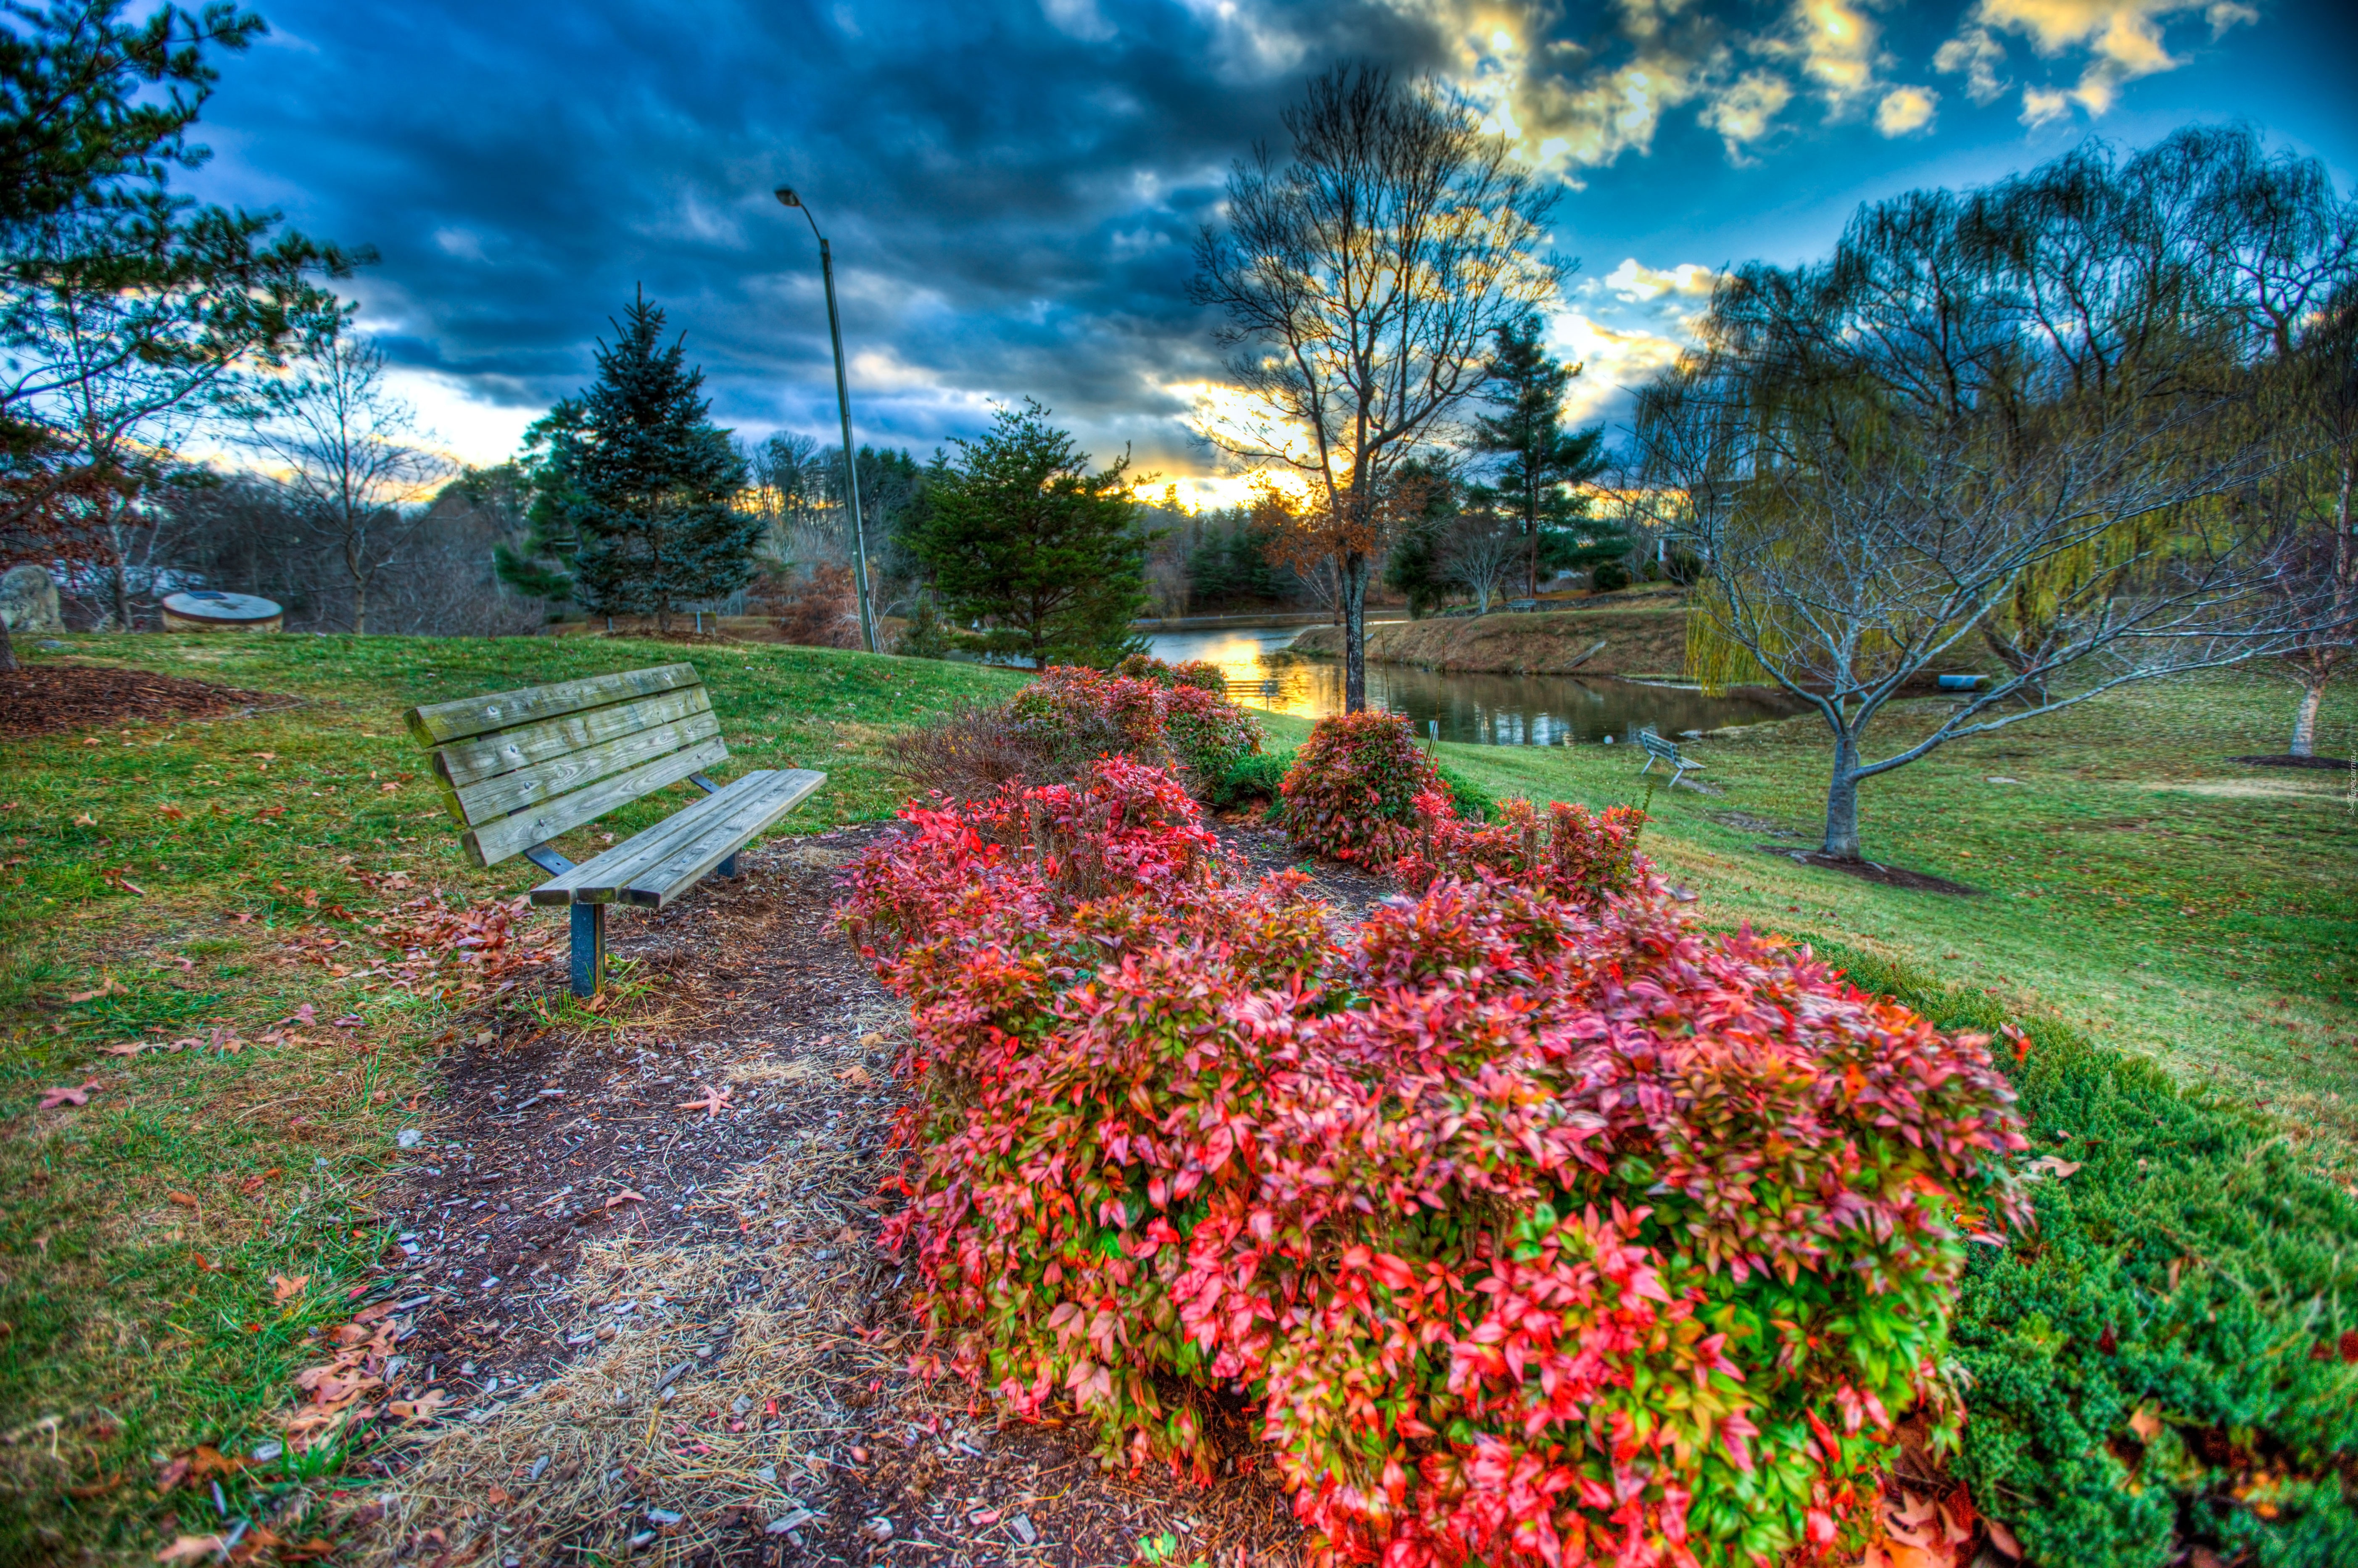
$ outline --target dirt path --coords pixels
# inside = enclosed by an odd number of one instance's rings
[[[668,1562],[1126,1564],[1167,1544],[1174,1564],[1293,1561],[1297,1532],[1254,1432],[1240,1416],[1221,1437],[1231,1472],[1211,1488],[1101,1474],[1083,1440],[1052,1425],[1002,1429],[969,1412],[962,1386],[923,1387],[903,1370],[915,1337],[902,1270],[873,1244],[889,1131],[902,1098],[888,1074],[906,1019],[827,919],[839,869],[892,826],[865,825],[749,854],[735,883],[710,882],[661,915],[614,921],[619,978],[600,1015],[545,1028],[512,1012],[503,1033],[483,1032],[446,1063],[437,1114],[410,1153],[395,1210],[399,1311],[408,1322],[394,1397],[446,1401],[363,1466],[376,1475],[346,1506],[370,1556],[424,1564],[579,1563],[584,1552]],[[1257,872],[1293,864],[1278,834],[1232,824],[1220,832]],[[1386,891],[1371,879],[1332,867],[1313,871],[1324,893],[1355,914]]]

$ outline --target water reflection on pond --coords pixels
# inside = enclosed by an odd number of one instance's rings
[[[1406,715],[1420,736],[1437,719],[1444,741],[1510,745],[1550,745],[1625,740],[1637,727],[1649,725],[1664,735],[1780,719],[1796,711],[1792,704],[1768,691],[1744,690],[1712,698],[1689,691],[1598,677],[1433,672],[1411,666],[1370,663],[1367,667],[1368,706]],[[1343,669],[1340,660],[1293,655],[1282,650],[1303,628],[1290,626],[1166,633],[1152,637],[1152,651],[1165,661],[1209,660],[1228,675],[1229,695],[1243,705],[1314,719],[1343,711]]]

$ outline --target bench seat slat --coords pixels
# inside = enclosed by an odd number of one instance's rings
[[[595,819],[654,790],[687,778],[691,773],[719,765],[729,757],[725,744],[716,736],[504,817],[482,823],[466,831],[461,839],[479,865],[489,866]]]
[[[493,778],[577,753],[602,743],[712,711],[708,689],[698,686],[577,712],[446,743],[434,752],[434,767],[438,777],[452,789],[460,792]]]
[[[560,904],[579,902],[606,902],[587,892],[590,883],[615,886],[614,874],[656,860],[698,831],[710,816],[753,787],[765,773],[756,771],[729,784],[719,791],[701,797],[677,813],[531,890],[531,898],[535,904]]]
[[[495,820],[585,787],[603,778],[641,766],[719,735],[719,719],[708,711],[689,714],[678,721],[639,730],[445,793],[445,800],[461,822],[471,826]]]
[[[535,903],[622,902],[659,909],[818,788],[827,775],[808,770],[764,771],[750,773],[619,846],[532,890]]]
[[[679,664],[611,674],[414,708],[404,716],[407,728],[421,745],[431,748],[458,740],[663,692],[702,685],[700,676],[690,664]]]
[[[769,827],[825,783],[826,774],[809,770],[787,770],[773,774],[771,784],[733,807],[714,827],[678,848],[662,860],[633,876],[615,894],[615,901],[657,910],[712,871],[740,847]]]

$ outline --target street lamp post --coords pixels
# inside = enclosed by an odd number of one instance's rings
[[[879,651],[871,606],[862,514],[857,475],[843,348],[832,272],[831,253],[827,238],[817,231],[815,219],[792,187],[781,187],[773,193],[783,205],[803,211],[819,246],[832,344],[842,433],[842,447],[848,494],[855,533],[855,576],[863,644],[871,654]]]

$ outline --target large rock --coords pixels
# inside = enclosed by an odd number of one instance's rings
[[[64,631],[57,589],[44,567],[27,563],[9,569],[0,579],[0,620],[12,633],[53,633]]]

